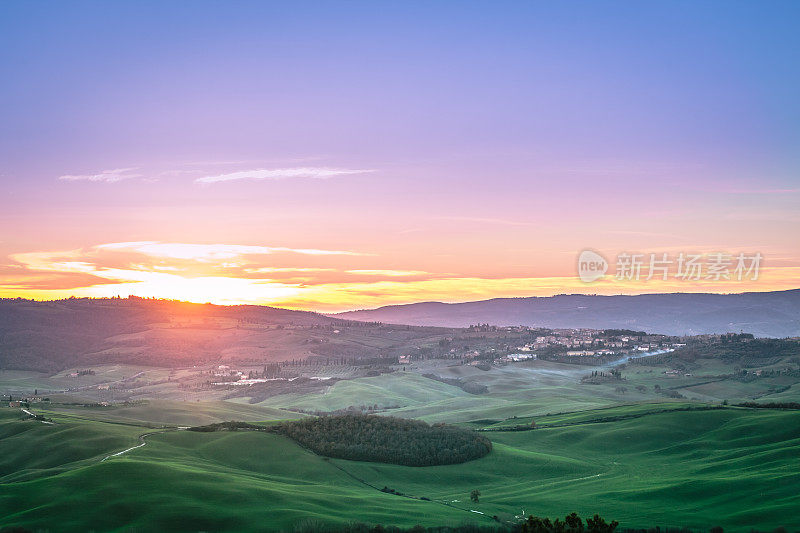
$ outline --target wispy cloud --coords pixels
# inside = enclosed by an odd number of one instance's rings
[[[201,261],[215,261],[234,258],[246,255],[265,255],[279,253],[290,253],[319,256],[332,255],[343,255],[352,256],[371,255],[354,251],[280,247],[220,244],[171,243],[155,241],[139,241],[102,244],[95,247],[98,249],[134,252],[156,257]]]
[[[131,294],[203,302],[208,301],[222,304],[257,303],[320,310],[339,310],[427,300],[460,301],[512,296],[549,295],[567,292],[586,293],[586,285],[575,276],[525,277],[458,275],[442,273],[416,276],[419,271],[371,269],[341,270],[323,266],[266,266],[258,262],[278,257],[257,256],[275,250],[296,250],[287,248],[234,245],[201,245],[147,242],[114,243],[75,250],[11,254],[11,265],[0,265],[0,297],[20,295],[38,298],[61,298],[69,296],[111,296]],[[791,264],[780,267],[765,267],[759,281],[747,284],[709,281],[690,284],[676,280],[643,284],[635,281],[619,281],[610,276],[592,285],[591,292],[599,294],[658,292],[740,292],[744,290],[776,290],[796,287],[800,268]],[[242,266],[230,269],[232,255],[235,260],[242,259]],[[309,257],[297,257],[293,260],[315,260]]]
[[[284,273],[292,273],[299,272],[303,273],[318,272],[332,272],[336,270],[332,268],[317,268],[295,267],[260,267],[258,268],[245,268],[244,272],[252,274],[261,274]]]
[[[374,172],[374,170],[354,169],[343,169],[320,167],[297,167],[295,168],[267,169],[255,169],[202,177],[195,180],[195,183],[206,184],[242,180],[279,180],[295,178],[304,178],[325,179],[337,176],[359,174]]]
[[[134,167],[132,168],[123,168],[104,170],[94,174],[68,175],[63,175],[58,178],[59,180],[68,181],[79,181],[102,182],[111,183],[143,176],[135,171],[139,168]]]
[[[262,265],[265,260],[297,254],[295,261],[304,257],[306,261],[329,260],[329,256],[350,256],[371,255],[352,251],[229,244],[207,244],[138,241],[101,244],[81,249],[17,253],[8,256],[14,263],[0,266],[0,297],[5,291],[25,288],[48,291],[51,297],[74,288],[77,294],[98,294],[106,296],[121,294],[158,294],[170,298],[203,301],[231,302],[251,298],[258,294],[285,297],[298,295],[303,285],[331,281],[317,278],[319,274],[329,275],[337,269],[321,266],[307,266],[287,267]],[[299,274],[310,274],[302,279]]]
[[[401,277],[425,275],[429,274],[429,272],[413,270],[393,270],[371,269],[365,269],[361,270],[348,270],[345,272],[351,274],[392,277]]]

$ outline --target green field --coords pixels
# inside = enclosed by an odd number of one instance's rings
[[[70,405],[46,404],[37,405],[37,411],[49,415],[61,415],[72,418],[87,418],[93,420],[142,425],[150,427],[169,426],[193,426],[231,420],[275,420],[289,418],[297,418],[304,415],[283,410],[223,401],[193,402],[185,402],[165,400],[147,400],[128,405],[101,407],[86,407]]]
[[[31,410],[50,419],[48,423],[26,418],[20,409],[0,407],[0,526],[19,525],[34,530],[63,531],[290,531],[305,524],[381,523],[402,526],[510,525],[526,514],[555,517],[574,512],[619,520],[623,528],[686,527],[699,532],[720,524],[727,532],[800,528],[800,461],[800,411],[735,407],[736,402],[800,401],[796,372],[737,377],[734,366],[710,359],[698,359],[677,373],[672,371],[675,361],[622,366],[620,379],[591,384],[580,382],[593,371],[592,367],[535,361],[483,370],[446,361],[424,361],[412,369],[336,381],[313,392],[278,394],[254,403],[246,396],[221,401],[221,393],[184,395],[174,380],[148,389],[149,399],[100,405],[96,385],[144,372],[146,380],[164,379],[166,372],[153,368],[99,365],[94,376],[47,375],[27,372],[1,372],[0,383],[8,390],[57,390],[73,383],[81,385],[32,405]],[[234,420],[262,423],[308,416],[298,411],[326,411],[377,406],[381,414],[456,424],[480,431],[495,444],[490,455],[467,463],[432,467],[411,467],[323,458],[276,434],[249,431],[202,433],[185,431],[180,428]],[[468,393],[458,383],[485,385],[484,394]],[[473,488],[482,492],[479,504],[468,501]],[[457,382],[444,383],[424,376],[428,372]],[[774,367],[783,370],[796,364],[785,359]],[[188,376],[193,370],[181,370],[172,377]],[[94,387],[93,399],[83,399],[88,390]],[[404,496],[380,491],[385,486]]]
[[[20,418],[18,410],[2,409],[0,512],[4,524],[62,531],[126,531],[130,529],[200,531],[290,530],[304,521],[343,523],[354,521],[402,525],[457,525],[465,521],[491,526],[495,514],[504,523],[523,513],[555,516],[574,511],[584,515],[597,512],[620,521],[623,527],[682,526],[703,530],[718,524],[731,531],[800,526],[796,512],[800,473],[795,451],[800,444],[800,412],[733,408],[678,411],[682,403],[627,406],[554,416],[550,422],[559,426],[527,431],[486,432],[496,446],[486,458],[458,465],[419,468],[321,458],[278,435],[253,432],[198,433],[166,429],[149,435],[144,446],[102,461],[107,456],[138,444],[140,434],[153,432],[145,427],[53,415],[54,426]],[[467,494],[475,487],[483,493],[479,504],[470,504]],[[402,497],[375,490],[386,485],[412,497]]]
[[[494,369],[488,372],[461,366],[436,368],[437,373],[446,377],[455,377],[484,384],[488,387],[488,393],[478,395],[470,394],[455,386],[430,379],[413,372],[398,372],[372,377],[341,381],[328,388],[324,393],[294,394],[275,396],[257,404],[264,407],[300,409],[311,411],[330,411],[355,406],[376,404],[381,408],[389,408],[392,415],[420,419],[430,422],[444,422],[453,423],[485,418],[503,419],[513,416],[528,416],[614,405],[632,400],[657,399],[657,394],[641,395],[634,392],[623,396],[614,393],[613,387],[593,386],[580,386],[579,377],[589,371],[586,367],[542,363],[533,368],[514,366]]]

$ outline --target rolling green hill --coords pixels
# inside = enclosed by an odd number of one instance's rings
[[[485,433],[494,443],[494,450],[484,458],[460,465],[416,467],[326,459],[305,450],[285,437],[259,432],[200,433],[171,430],[148,435],[146,445],[102,462],[104,457],[140,443],[138,436],[152,429],[54,416],[55,425],[20,419],[18,413],[4,408],[0,463],[4,475],[0,489],[0,514],[4,524],[64,531],[149,529],[191,531],[245,531],[289,529],[306,520],[336,523],[359,521],[410,526],[457,525],[466,520],[490,526],[496,514],[503,523],[523,513],[556,516],[575,511],[584,515],[597,512],[620,521],[623,527],[684,526],[703,531],[717,524],[729,531],[767,530],[780,526],[797,528],[796,495],[800,488],[800,466],[795,459],[800,440],[800,412],[730,408],[701,411],[661,411],[627,406],[604,410],[604,419],[617,414],[619,421],[598,422],[596,416],[563,416],[560,421],[571,425],[526,431]],[[469,491],[478,488],[482,493],[480,504],[469,503]],[[380,492],[386,486],[406,496]],[[35,446],[20,446],[24,437]]]

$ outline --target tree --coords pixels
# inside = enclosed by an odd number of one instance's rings
[[[574,512],[569,515],[565,517],[565,521],[568,527],[572,530],[576,532],[581,532],[584,530],[584,526],[583,522],[579,516]]]
[[[479,498],[481,494],[479,490],[475,489],[473,489],[470,494],[470,500],[475,503],[479,503]]]
[[[534,516],[529,516],[527,520],[521,523],[518,531],[521,533],[613,533],[618,526],[618,521],[613,521],[607,524],[604,519],[595,514],[593,518],[587,518],[585,528],[583,522],[579,516],[574,512],[565,517],[564,521],[557,519],[552,521],[548,518],[542,518]]]
[[[616,520],[615,520],[610,523],[606,523],[604,519],[597,514],[595,514],[593,518],[586,518],[587,530],[591,533],[613,533],[619,524]]]

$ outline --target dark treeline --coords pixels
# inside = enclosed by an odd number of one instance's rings
[[[527,520],[510,525],[481,526],[474,524],[467,523],[456,526],[423,527],[419,525],[408,528],[401,528],[396,526],[370,525],[356,522],[344,525],[330,525],[314,520],[306,520],[294,527],[294,533],[613,533],[619,525],[617,521],[606,522],[603,518],[596,514],[584,522],[576,513],[572,513],[563,520],[557,518],[552,521],[548,518],[542,518],[530,515]],[[640,530],[650,533],[662,533],[658,527],[651,530]],[[639,530],[628,530],[624,533],[632,533]],[[665,530],[664,533],[673,533],[673,530]],[[689,530],[674,530],[675,532]]]
[[[422,421],[371,415],[350,414],[341,416],[322,417],[282,423],[274,426],[276,430],[321,455],[342,459],[389,463],[410,466],[426,466],[461,463],[482,457],[491,451],[492,445],[487,438],[471,430],[447,425],[429,425]]]
[[[565,517],[563,521],[557,517],[553,522],[548,518],[542,518],[535,516],[529,516],[528,519],[513,528],[513,531],[521,533],[612,533],[618,526],[618,521],[612,520],[609,524],[601,517],[597,514],[590,518],[586,518],[585,526],[583,520],[574,512]]]
[[[245,430],[266,431],[268,427],[261,426],[239,421],[226,421],[228,422],[223,422],[200,426],[192,427],[188,428],[189,431],[202,432],[229,431]]]
[[[748,402],[737,404],[737,406],[742,407],[754,408],[777,409],[800,409],[800,403],[796,402],[774,402],[764,403]]]
[[[273,432],[284,435],[320,455],[341,459],[398,464],[408,466],[429,466],[461,463],[482,457],[491,451],[492,445],[489,439],[472,430],[441,424],[429,425],[425,422],[400,418],[354,413],[341,415],[316,417],[264,426],[236,421],[224,422],[190,428],[191,431],[204,432],[245,430]]]
[[[619,528],[616,521],[607,522],[596,513],[593,518],[587,518],[585,522],[574,512],[563,520],[557,519],[552,521],[548,518],[530,516],[527,520],[511,525],[479,525],[471,523],[466,523],[456,526],[442,526],[426,527],[419,525],[408,528],[382,524],[373,525],[357,522],[340,525],[333,525],[316,519],[307,519],[300,522],[292,528],[292,533],[703,533],[705,530],[692,530],[688,528],[670,527],[663,528],[659,526],[635,529],[631,528]],[[33,533],[33,530],[18,526],[0,526],[0,533]],[[709,529],[709,533],[724,533],[723,527],[716,526]],[[787,533],[787,528],[779,527],[769,532],[770,533]],[[768,533],[764,530],[751,529],[749,533]]]
[[[476,524],[466,523],[456,526],[425,527],[418,525],[408,528],[394,526],[370,525],[358,522],[342,525],[331,525],[315,520],[304,520],[293,528],[294,533],[700,533],[699,531],[677,527],[656,527],[634,529],[630,528],[619,528],[618,522],[614,520],[608,522],[597,514],[584,520],[575,513],[571,513],[562,520],[529,516],[526,520],[508,525],[480,526]],[[724,533],[723,527],[716,526],[709,529],[710,533]],[[777,528],[771,533],[786,533],[786,528]],[[765,533],[756,529],[751,529],[751,533]]]
[[[476,524],[466,523],[456,526],[446,526],[426,527],[418,525],[408,528],[386,525],[370,525],[358,522],[342,525],[331,525],[315,520],[306,520],[293,527],[293,533],[703,533],[705,530],[693,530],[688,528],[655,526],[647,528],[620,528],[617,521],[606,522],[603,518],[596,514],[584,522],[576,513],[572,513],[563,520],[531,516],[526,520],[510,525],[480,526]],[[725,533],[722,527],[716,526],[709,529],[709,533]],[[787,528],[780,527],[770,531],[772,533],[787,533]],[[768,533],[766,531],[753,528],[749,533]]]
[[[694,341],[670,354],[669,359],[678,359],[690,362],[700,358],[718,358],[730,363],[737,363],[745,366],[761,364],[766,360],[772,360],[800,355],[800,342],[793,339],[753,339],[750,334],[724,336],[718,341],[708,343]]]

